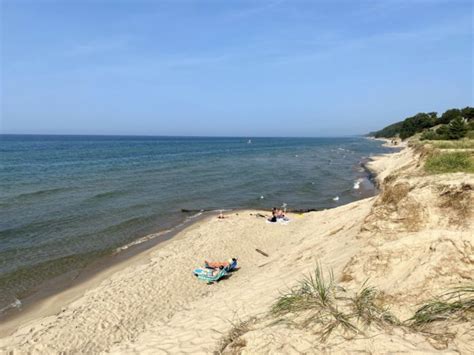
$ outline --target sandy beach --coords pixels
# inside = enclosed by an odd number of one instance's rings
[[[474,323],[471,319],[437,325],[437,331],[451,335],[447,338],[431,336],[433,328],[422,332],[403,326],[383,327],[372,325],[352,336],[337,328],[323,343],[311,327],[298,327],[286,322],[276,322],[269,313],[279,296],[320,265],[325,271],[333,270],[335,279],[349,294],[359,289],[367,280],[383,293],[385,303],[400,320],[408,319],[420,304],[453,287],[472,282],[474,277],[474,254],[473,211],[474,175],[460,173],[428,176],[420,171],[420,154],[409,147],[399,152],[373,158],[368,166],[376,175],[381,192],[378,196],[323,211],[289,215],[291,221],[287,224],[271,224],[259,215],[267,212],[248,210],[228,213],[223,221],[211,216],[188,227],[171,240],[159,245],[105,271],[83,284],[42,301],[32,310],[0,326],[0,350],[41,353],[73,352],[92,353],[108,352],[115,353],[280,353],[365,352],[474,353]],[[238,257],[240,267],[226,279],[211,285],[198,281],[191,271],[205,260],[226,260],[232,257]],[[246,330],[229,339],[230,331],[246,323]],[[263,250],[268,257],[255,250]]]

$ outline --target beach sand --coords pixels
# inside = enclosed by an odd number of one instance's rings
[[[420,158],[412,149],[406,148],[400,152],[375,158],[368,165],[377,175],[381,195],[323,211],[291,215],[289,224],[271,224],[256,214],[265,212],[248,210],[228,213],[226,219],[220,220],[211,216],[188,227],[171,240],[149,250],[79,286],[72,296],[56,295],[41,303],[35,311],[0,326],[0,350],[9,351],[48,353],[53,352],[173,353],[258,353],[383,352],[453,352],[474,353],[474,328],[472,320],[441,325],[452,337],[440,340],[404,327],[381,328],[374,326],[353,337],[345,337],[343,332],[336,331],[323,343],[310,327],[299,327],[277,322],[269,315],[269,310],[279,296],[320,265],[326,270],[333,270],[336,280],[347,290],[358,290],[367,279],[385,295],[385,299],[396,316],[402,320],[410,317],[420,304],[450,287],[474,281],[473,191],[474,176],[466,174],[449,174],[437,176],[426,176],[420,172]],[[212,285],[196,280],[191,271],[205,260],[225,260],[237,256],[240,268],[228,278]],[[230,340],[224,340],[230,332],[247,321],[246,329]],[[449,204],[449,196],[461,196],[460,205]],[[268,257],[258,253],[256,249],[264,251]]]

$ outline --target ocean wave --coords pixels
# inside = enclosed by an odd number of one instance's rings
[[[364,179],[360,178],[358,179],[354,182],[353,189],[357,189],[356,190],[360,189],[360,184],[364,181],[362,180]]]
[[[127,191],[123,190],[112,190],[114,191],[110,191],[99,193],[91,197],[89,200],[103,200],[107,199],[112,198],[123,195],[127,193]]]
[[[23,303],[19,300],[15,298],[15,301],[1,308],[0,309],[0,314],[1,314],[10,309],[21,308],[22,304]]]
[[[128,228],[133,226],[140,225],[151,220],[155,219],[157,217],[154,215],[147,215],[149,216],[134,217],[110,226],[101,230],[96,233],[99,234],[103,234],[103,233],[107,234],[122,231]]]
[[[28,199],[40,196],[45,196],[69,190],[71,189],[62,187],[60,188],[44,189],[31,192],[22,193],[12,197],[12,199],[19,200]]]
[[[173,230],[171,229],[167,230],[157,233],[150,234],[143,237],[137,239],[123,246],[116,248],[114,252],[117,253],[128,249],[133,246],[143,243],[156,238],[169,232]]]

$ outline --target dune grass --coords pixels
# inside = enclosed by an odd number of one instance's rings
[[[281,296],[271,309],[271,313],[275,316],[281,316],[289,314],[298,314],[307,311],[311,314],[302,323],[303,327],[312,324],[316,324],[321,327],[320,334],[321,341],[325,341],[334,330],[339,327],[346,331],[357,333],[358,329],[350,320],[351,316],[339,310],[336,303],[338,297],[337,293],[340,289],[334,279],[334,275],[331,270],[326,278],[320,265],[317,265],[313,274],[304,277],[297,286]]]
[[[324,342],[335,329],[339,328],[344,332],[352,334],[361,333],[357,325],[369,325],[374,322],[379,325],[388,324],[392,325],[400,323],[388,309],[377,302],[379,291],[372,287],[364,285],[353,297],[348,297],[347,291],[336,284],[332,270],[329,274],[326,278],[319,264],[313,274],[305,277],[299,282],[297,286],[286,293],[281,295],[273,306],[270,313],[274,316],[295,315],[305,313],[306,320],[300,322],[303,327],[313,324],[319,325],[320,340]]]
[[[327,307],[332,303],[335,292],[334,274],[330,272],[328,281],[326,279],[323,272],[319,264],[312,275],[306,276],[302,279],[297,287],[282,295],[277,301],[271,310],[273,314],[278,315],[294,312],[302,311],[318,307],[322,308]]]
[[[396,325],[401,323],[389,310],[388,307],[380,305],[377,301],[377,297],[379,296],[380,292],[375,288],[364,284],[360,291],[355,296],[352,300],[353,303],[354,313],[358,319],[363,321],[366,325],[371,325],[372,323]]]
[[[329,277],[325,278],[320,265],[318,265],[313,274],[302,279],[297,286],[277,299],[271,310],[271,316],[288,316],[292,319],[298,319],[300,326],[305,328],[311,324],[316,324],[319,328],[318,333],[322,342],[326,341],[333,331],[338,328],[347,333],[355,335],[363,332],[357,327],[375,324],[379,327],[392,326],[398,326],[424,332],[423,328],[428,324],[439,321],[458,320],[462,321],[474,319],[474,284],[455,288],[430,301],[418,308],[412,317],[405,321],[399,321],[382,302],[383,294],[375,288],[364,283],[358,292],[349,297],[349,293],[335,282],[333,273],[329,272]],[[301,321],[298,315],[302,315],[306,320]],[[434,332],[433,336],[440,335]]]
[[[472,153],[466,152],[445,152],[430,155],[427,159],[425,163],[425,170],[429,173],[433,174],[461,172],[474,173],[474,157]]]
[[[406,323],[415,328],[423,328],[428,324],[437,321],[443,321],[457,319],[474,319],[474,284],[455,288],[452,290],[443,294],[435,299],[428,302],[420,307],[410,319]]]
[[[473,149],[474,147],[474,139],[463,139],[459,140],[439,140],[429,141],[429,143],[433,145],[435,148],[444,149]]]

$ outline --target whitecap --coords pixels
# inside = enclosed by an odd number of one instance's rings
[[[21,308],[22,304],[20,300],[19,299],[15,299],[15,301],[0,309],[0,314],[7,310],[11,308]]]
[[[354,183],[353,188],[357,190],[358,189],[360,188],[360,185],[363,180],[364,179],[357,179]]]

